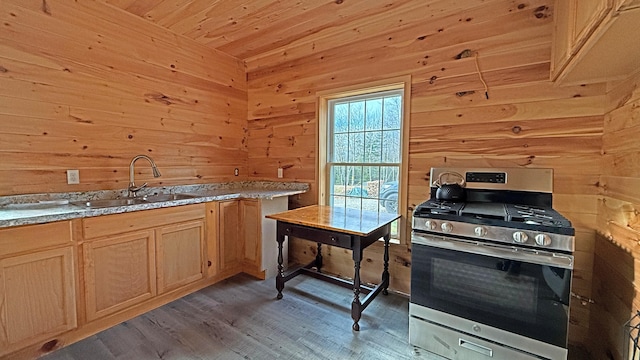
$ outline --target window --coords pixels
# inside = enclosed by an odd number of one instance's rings
[[[320,130],[320,136],[326,136],[320,147],[324,153],[320,155],[321,181],[324,186],[320,202],[331,206],[353,208],[377,212],[398,213],[401,184],[403,144],[404,83],[380,89],[337,95],[325,98],[324,121],[326,128]],[[397,222],[393,227],[394,238],[400,236]]]

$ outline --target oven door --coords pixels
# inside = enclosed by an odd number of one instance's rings
[[[567,348],[567,331],[569,316],[569,301],[573,262],[572,255],[554,253],[415,232],[412,237],[411,302],[426,307],[564,348]]]

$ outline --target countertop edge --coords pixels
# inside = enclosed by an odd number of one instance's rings
[[[217,201],[240,199],[261,199],[270,200],[275,198],[295,195],[304,193],[308,191],[308,184],[300,183],[306,185],[298,189],[283,189],[251,188],[227,189],[223,194],[192,194],[194,198],[149,203],[101,208],[83,208],[77,205],[65,204],[32,211],[31,215],[27,214],[28,210],[23,211],[17,210],[4,210],[0,206],[0,228],[5,228],[26,225],[31,225],[106,215],[171,207]]]

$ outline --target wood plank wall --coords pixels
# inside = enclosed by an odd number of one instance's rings
[[[553,5],[551,1],[537,0],[522,2],[496,0],[481,2],[462,14],[448,3],[434,2],[432,7],[410,8],[421,2],[404,2],[393,14],[379,13],[365,17],[346,34],[351,39],[340,39],[341,46],[334,45],[339,28],[325,28],[312,43],[297,40],[276,51],[248,59],[248,123],[249,173],[254,178],[275,179],[277,166],[285,166],[284,179],[311,182],[313,191],[295,199],[294,206],[317,203],[316,155],[315,140],[317,133],[316,92],[323,91],[406,75],[411,75],[412,87],[410,122],[409,189],[408,208],[401,211],[408,217],[415,206],[428,197],[428,172],[432,166],[549,167],[555,170],[554,206],[568,217],[577,229],[574,292],[590,297],[598,197],[600,193],[601,155],[605,94],[605,84],[559,88],[548,82]],[[409,292],[410,248],[395,244],[391,256],[391,288],[403,292]],[[573,344],[585,342],[589,321],[589,307],[572,300],[570,340]],[[326,270],[351,278],[353,269],[350,253],[339,249],[325,251]],[[378,282],[382,267],[381,245],[365,250],[364,281]],[[290,255],[302,263],[312,258],[315,245],[302,241],[293,241]],[[489,100],[485,99],[473,58],[455,59],[466,48],[478,54],[479,65],[489,88]],[[384,35],[366,38],[359,29],[378,26],[388,28]],[[469,91],[476,93],[460,96],[455,93]]]
[[[637,290],[640,284],[640,141],[640,73],[623,82],[611,86],[607,93],[607,112],[605,118],[603,141],[603,169],[601,179],[603,195],[598,204],[597,235],[595,247],[593,294],[594,302],[590,326],[590,343],[595,359],[622,359],[623,339],[623,324],[640,309],[640,296]],[[636,319],[632,324],[640,324],[640,319]]]
[[[157,179],[152,178],[149,165],[142,162],[136,167],[138,183],[147,182],[151,186],[213,182],[240,179],[233,176],[234,168],[240,168],[241,178],[246,175],[246,75],[244,62],[172,33],[122,10],[97,1],[33,0],[2,0],[0,10],[0,141],[0,195],[28,193],[78,191],[102,189],[124,189],[128,185],[128,164],[136,154],[148,154],[155,160],[163,176]],[[79,169],[81,185],[66,185],[66,169]]]

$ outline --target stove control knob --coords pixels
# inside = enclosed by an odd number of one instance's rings
[[[551,237],[550,239],[549,235],[543,234],[537,234],[535,237],[535,243],[540,246],[547,246],[551,244]]]
[[[431,220],[427,220],[425,223],[425,228],[428,230],[435,230],[437,226],[437,222]]]
[[[514,242],[521,243],[526,243],[528,239],[528,238],[527,234],[521,231],[517,231],[515,232],[514,232],[512,237],[513,237]]]
[[[443,232],[448,233],[449,233],[453,230],[453,226],[449,223],[447,222],[445,222],[441,224],[441,228]]]
[[[485,227],[481,226],[477,226],[479,227],[475,227],[474,231],[475,235],[479,237],[483,237],[487,235],[487,231]]]

